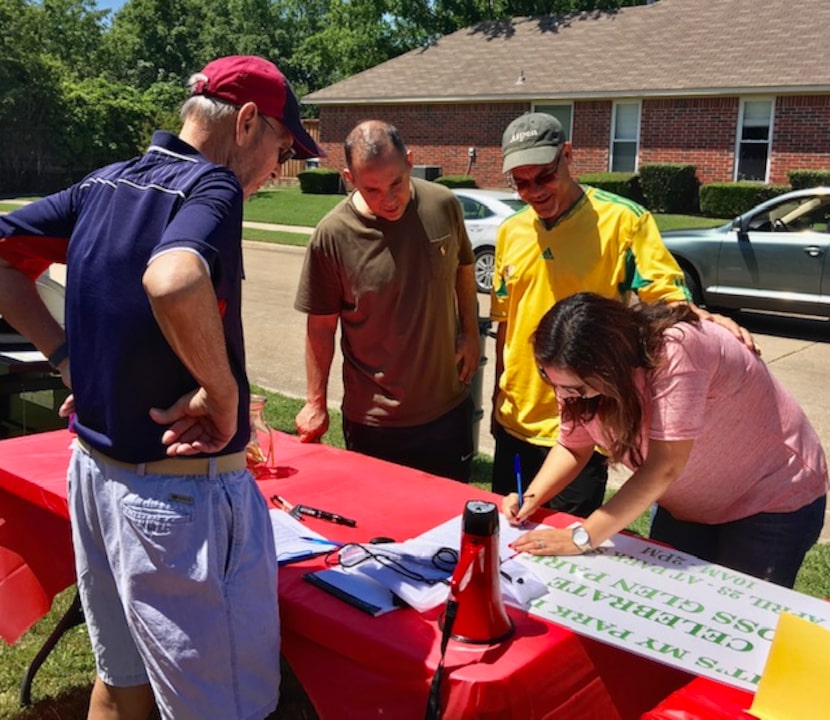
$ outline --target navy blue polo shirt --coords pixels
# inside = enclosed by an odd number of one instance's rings
[[[154,317],[141,280],[149,260],[164,250],[186,248],[201,256],[209,268],[222,316],[231,370],[239,385],[239,430],[222,453],[241,451],[249,440],[248,390],[241,319],[242,250],[241,241],[243,190],[230,169],[209,162],[193,148],[169,132],[156,132],[145,155],[97,170],[76,185],[0,218],[0,237],[20,237],[5,242],[10,251],[1,253],[13,262],[30,248],[50,243],[52,260],[61,252],[54,247],[64,243],[67,261],[66,324],[79,436],[91,446],[120,461],[140,463],[165,458],[161,437],[165,429],[149,417],[150,407],[166,408],[199,385],[167,343]]]

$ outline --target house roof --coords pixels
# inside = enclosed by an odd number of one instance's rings
[[[659,0],[655,4],[625,8],[612,12],[482,22],[441,38],[429,47],[419,48],[306,96],[302,102],[323,105],[363,102],[383,103],[513,101],[540,99],[568,99],[830,92],[830,1],[821,0]]]

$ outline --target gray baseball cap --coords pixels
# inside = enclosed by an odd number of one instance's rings
[[[554,161],[566,139],[561,123],[554,117],[545,113],[526,113],[510,123],[504,132],[502,141],[503,163],[502,173],[506,173],[517,167],[528,165],[546,165]]]

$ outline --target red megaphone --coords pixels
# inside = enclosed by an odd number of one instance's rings
[[[462,522],[462,533],[459,560],[450,582],[450,602],[457,602],[457,609],[451,630],[453,639],[468,643],[485,644],[498,643],[508,638],[514,631],[513,625],[505,610],[500,587],[498,543],[499,531],[499,517],[496,505],[490,502],[473,500],[467,502]]]

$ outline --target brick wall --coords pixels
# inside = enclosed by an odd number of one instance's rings
[[[587,101],[574,103],[572,144],[574,151],[574,158],[571,169],[572,174],[575,178],[586,173],[607,171],[609,165],[612,101]]]
[[[776,98],[773,134],[773,153],[771,167],[771,182],[786,182],[786,171],[792,169],[830,169],[830,96],[785,96]]]
[[[488,103],[465,104],[325,106],[321,107],[321,125],[320,140],[328,155],[322,164],[327,167],[339,169],[345,166],[343,142],[349,131],[362,120],[373,118],[390,122],[398,128],[404,141],[412,152],[414,165],[440,165],[443,175],[462,174],[467,172],[469,159],[468,148],[476,148],[476,160],[469,171],[481,187],[501,187],[505,185],[501,170],[501,154],[500,145],[502,133],[511,120],[530,109],[529,104],[519,103],[492,104]]]
[[[477,158],[470,171],[481,187],[505,187],[501,166],[500,140],[507,123],[531,108],[529,103],[456,103],[421,105],[391,105],[321,106],[320,140],[329,155],[322,165],[339,169],[344,166],[342,143],[349,131],[361,120],[371,118],[387,120],[397,126],[413,155],[415,165],[439,165],[444,175],[466,173],[468,166],[468,147],[475,147]],[[735,140],[740,102],[738,97],[712,98],[644,99],[642,109],[639,163],[680,162],[695,164],[701,183],[733,180]],[[786,170],[798,168],[830,168],[830,95],[816,96],[783,96],[776,99],[770,182],[786,182]],[[608,170],[612,101],[599,100],[574,102],[574,175]]]
[[[734,171],[734,156],[739,108],[739,97],[723,98],[681,98],[644,101],[642,107],[639,163],[683,162],[696,165],[698,178],[703,183],[732,180]]]

